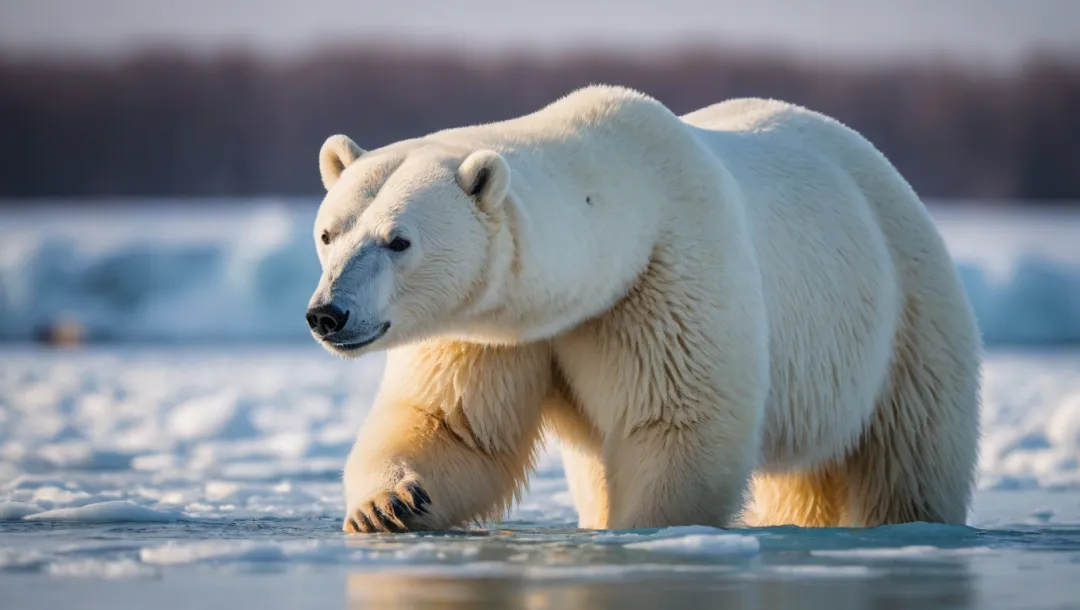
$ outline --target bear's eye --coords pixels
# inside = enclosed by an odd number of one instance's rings
[[[385,246],[392,251],[397,252],[402,252],[409,248],[411,244],[408,240],[400,237],[396,237]]]
[[[327,245],[330,243],[331,239],[330,234],[326,231],[324,231],[321,235],[321,239],[322,243]]]

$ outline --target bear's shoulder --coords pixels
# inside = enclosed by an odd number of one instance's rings
[[[725,100],[686,114],[680,117],[686,123],[701,128],[736,132],[802,129],[832,129],[843,126],[833,118],[796,104],[775,99],[747,97]]]
[[[535,122],[550,126],[562,123],[577,126],[596,126],[624,121],[639,122],[648,122],[662,116],[675,118],[675,116],[669,109],[656,99],[639,91],[627,87],[611,85],[591,85],[576,90],[551,103],[534,114],[522,118],[526,121]]]

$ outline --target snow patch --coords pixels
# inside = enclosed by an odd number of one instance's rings
[[[183,519],[183,514],[146,508],[130,501],[108,501],[85,505],[81,507],[56,509],[26,516],[23,520],[34,521],[48,521],[86,523],[138,522],[165,522]]]
[[[363,557],[363,551],[358,555],[351,549],[338,543],[321,540],[280,540],[216,540],[193,542],[171,541],[163,545],[141,548],[138,557],[143,563],[160,566],[172,566],[193,564],[245,562],[250,563],[281,563],[286,562],[319,563],[342,561],[350,557]]]
[[[35,549],[0,548],[0,571],[11,570],[25,570],[46,564],[50,556]]]
[[[737,555],[752,555],[758,553],[761,546],[756,537],[734,534],[717,534],[705,535],[697,534],[678,537],[632,543],[624,545],[625,549],[680,554],[716,556]]]
[[[627,532],[615,532],[596,534],[589,539],[593,542],[604,543],[629,543],[633,542],[659,540],[696,535],[721,535],[727,533],[725,530],[708,526],[693,525],[695,526],[678,526],[663,528],[651,533]]]
[[[159,575],[159,571],[130,559],[113,560],[83,559],[81,560],[66,560],[53,563],[48,566],[47,571],[50,576],[101,579],[121,579],[154,577]]]
[[[944,548],[933,546],[905,546],[894,548],[871,548],[832,550],[815,550],[810,552],[813,556],[838,558],[890,560],[913,559],[917,560],[989,554],[993,551],[988,547]]]
[[[866,578],[878,576],[880,573],[865,566],[841,566],[819,565],[793,565],[789,566],[772,566],[767,569],[765,576],[778,576],[784,578],[802,579],[811,578]]]
[[[29,515],[42,512],[38,506],[29,503],[5,501],[7,502],[0,502],[0,521],[15,521],[20,520]]]
[[[140,549],[140,559],[143,563],[158,565],[176,565],[196,563],[213,560],[256,561],[280,561],[286,556],[280,545],[271,542],[243,541],[212,541],[192,543],[183,543],[171,542],[163,546]]]

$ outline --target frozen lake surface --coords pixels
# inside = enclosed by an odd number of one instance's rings
[[[242,348],[99,348],[77,351],[0,347],[0,592],[5,610],[26,608],[337,607],[436,606],[442,608],[535,608],[775,607],[1076,608],[1080,598],[1080,350],[992,351],[986,364],[979,492],[968,527],[915,524],[861,530],[776,528],[719,530],[700,527],[630,532],[580,532],[556,449],[547,451],[525,497],[505,521],[471,532],[413,535],[350,536],[339,532],[343,506],[339,476],[343,459],[374,395],[384,360],[378,355],[351,362],[335,359],[314,346],[253,345]]]

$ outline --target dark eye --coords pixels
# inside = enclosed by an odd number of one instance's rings
[[[324,231],[321,236],[321,241],[325,244],[329,244],[331,240],[331,238],[328,232]]]
[[[400,237],[396,237],[385,246],[392,251],[397,252],[402,252],[409,248],[411,244],[408,240]]]

